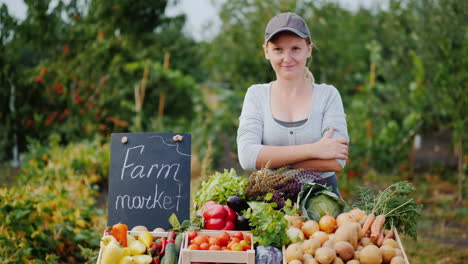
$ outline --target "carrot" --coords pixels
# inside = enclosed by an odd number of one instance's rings
[[[365,221],[363,225],[362,232],[363,236],[366,236],[367,233],[375,219],[375,217],[374,213],[372,213],[367,216]]]
[[[381,215],[383,214],[377,216],[371,226],[371,236],[370,236],[372,240],[376,240],[378,238],[379,234],[383,228],[385,221],[385,215]]]
[[[393,238],[394,234],[393,229],[389,229],[384,238],[384,240],[388,239]]]
[[[120,223],[119,223],[112,226],[112,234],[116,239],[117,241],[121,243],[122,247],[127,247],[127,236],[128,226],[124,224]]]
[[[376,244],[379,248],[382,244],[384,240],[384,229],[380,229],[382,230],[380,231],[376,242]]]

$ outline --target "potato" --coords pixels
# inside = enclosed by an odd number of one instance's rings
[[[362,246],[373,245],[374,245],[374,242],[370,239],[372,238],[367,237],[363,237],[360,241],[360,243]]]
[[[360,225],[357,223],[348,223],[338,228],[335,233],[334,237],[334,241],[337,242],[341,241],[345,241],[349,243],[353,246],[354,250],[356,247],[357,249],[360,230]]]
[[[130,230],[133,231],[148,231],[148,230],[145,226],[139,225],[134,227]]]
[[[306,264],[320,264],[316,261],[318,260],[316,260],[312,257],[313,258],[308,258],[304,259],[303,263]]]
[[[286,232],[291,241],[294,243],[303,241],[305,239],[304,234],[303,234],[301,229],[294,227],[289,227]]]
[[[307,259],[312,258],[313,260],[313,257],[314,259],[313,254],[305,253],[303,256],[303,260],[305,261]]]
[[[389,245],[393,247],[394,248],[399,248],[399,246],[397,242],[393,239],[386,239],[382,242],[382,246],[385,245]]]
[[[315,253],[315,259],[321,264],[329,264],[333,262],[336,257],[336,253],[335,250],[328,247],[322,247],[318,249],[317,249]]]
[[[360,222],[366,215],[366,213],[360,209],[358,208],[353,208],[352,210],[348,212],[350,216],[354,219],[355,222]]]
[[[352,216],[348,213],[341,213],[341,214],[337,216],[336,221],[338,227],[340,227],[347,223],[351,223],[356,222]]]
[[[404,258],[400,256],[396,256],[391,260],[390,264],[405,264]]]
[[[290,263],[289,261],[289,264],[303,264],[302,261],[296,259],[294,261],[293,259]]]
[[[336,243],[332,240],[328,240],[324,242],[322,246],[323,247],[328,247],[332,249],[334,249],[334,244]]]
[[[373,245],[368,245],[362,250],[359,257],[361,264],[381,264],[382,262],[382,253],[380,249],[377,246]]]
[[[348,264],[360,264],[360,261],[358,260],[352,259],[354,260],[351,260],[345,263]]]
[[[284,217],[288,222],[288,226],[291,227],[295,227],[301,229],[301,228],[303,224],[303,218],[301,216],[297,216],[285,215]]]
[[[302,260],[303,254],[303,252],[300,245],[297,243],[296,243],[288,246],[285,251],[284,257],[286,258],[287,262],[291,262],[293,260]]]
[[[321,247],[321,242],[317,239],[312,238],[307,240],[306,240],[301,244],[301,248],[305,254],[309,254],[314,255],[316,250]]]
[[[329,240],[329,236],[324,232],[322,231],[319,231],[315,232],[312,236],[312,238],[318,239],[320,241],[321,245],[326,241]]]
[[[341,258],[337,257],[336,257],[332,263],[333,264],[344,264],[344,262]]]
[[[403,257],[403,253],[401,249],[397,248],[394,249],[396,257],[397,256],[399,256]]]
[[[320,230],[319,228],[319,224],[316,221],[312,220],[307,220],[302,226],[302,232],[304,233],[305,237],[309,238],[311,235]]]
[[[359,260],[360,258],[359,259],[360,255],[360,252],[362,251],[354,251],[354,255],[353,259]]]
[[[395,255],[396,255],[395,251],[393,247],[389,245],[383,245],[380,249],[382,253],[383,263],[390,263],[390,262]]]
[[[155,232],[164,232],[166,231],[162,228],[158,227],[159,228],[156,228],[152,231]]]
[[[354,255],[354,249],[351,244],[345,241],[340,241],[335,243],[334,248],[336,252],[337,256],[338,256],[345,261],[352,259]]]

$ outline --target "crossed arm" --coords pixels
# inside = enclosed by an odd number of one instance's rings
[[[261,169],[267,162],[271,161],[270,168],[277,168],[285,165],[289,165],[294,168],[298,168],[313,169],[319,171],[338,171],[342,170],[342,166],[335,159],[342,159],[346,160],[348,157],[348,141],[343,138],[331,138],[334,130],[333,128],[326,133],[322,139],[316,142],[308,144],[288,146],[270,146],[264,145],[261,149],[256,161],[256,168]]]

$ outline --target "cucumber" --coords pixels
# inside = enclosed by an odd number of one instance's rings
[[[183,235],[181,232],[180,234],[176,236],[175,243],[177,256],[180,252],[181,244],[182,244],[183,240]]]
[[[165,253],[161,262],[161,264],[177,264],[177,260],[176,247],[174,243],[170,243],[166,245]]]

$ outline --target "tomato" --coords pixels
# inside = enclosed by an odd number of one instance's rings
[[[217,245],[211,245],[209,248],[209,250],[221,250],[221,247]]]
[[[200,249],[203,250],[208,250],[210,246],[208,243],[203,243],[200,245]]]
[[[233,243],[231,246],[231,250],[234,251],[243,251],[243,246],[239,243]]]
[[[193,250],[200,250],[200,249],[199,245],[195,244],[192,244],[188,246],[188,249]]]
[[[251,249],[251,246],[249,242],[245,240],[241,240],[239,243],[243,246],[243,250],[245,251]]]
[[[207,242],[211,245],[217,245],[218,240],[217,239],[216,237],[211,237],[211,235],[208,239],[209,242]]]
[[[249,235],[245,235],[247,236],[244,236],[244,240],[249,241],[247,242],[251,243],[251,237]]]
[[[201,244],[206,243],[208,244],[209,240],[208,242],[208,237],[205,235],[199,235],[195,237],[192,241],[193,244],[196,244],[200,246]]]
[[[230,240],[232,243],[239,243],[241,239],[240,239],[237,237],[231,237]]]
[[[221,232],[216,236],[218,237],[216,237],[218,241],[220,246],[226,246],[229,242],[231,237],[230,236],[227,232]]]
[[[244,239],[244,237],[243,233],[239,231],[235,231],[232,236],[233,237],[235,237],[239,239],[239,241]]]
[[[195,230],[189,230],[188,233],[188,239],[191,240],[195,238],[198,234]]]

